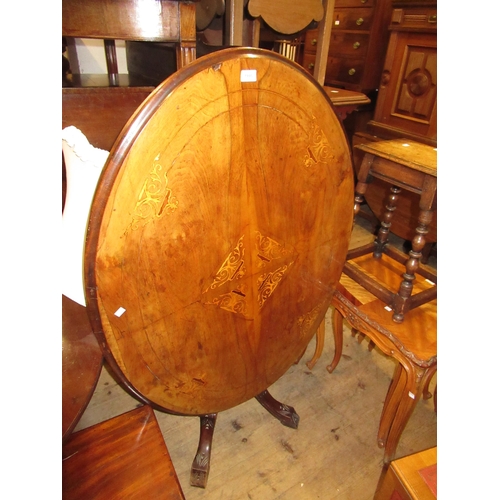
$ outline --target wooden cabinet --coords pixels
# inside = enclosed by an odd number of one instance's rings
[[[338,87],[368,93],[378,88],[383,62],[389,37],[388,26],[391,14],[391,0],[336,0],[325,81],[326,85]],[[309,30],[305,36],[303,60],[303,66],[312,74],[314,70],[314,64],[318,35],[317,30]]]
[[[385,138],[406,137],[432,145],[437,145],[437,1],[402,2],[398,1],[393,3],[394,7],[389,28],[390,38],[384,65],[376,108],[373,120],[368,123],[368,131],[374,135]]]

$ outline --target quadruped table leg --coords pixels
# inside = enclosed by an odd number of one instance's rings
[[[217,415],[216,413],[200,416],[200,438],[197,452],[192,464],[191,472],[190,485],[198,487],[205,488],[208,480],[210,465],[211,446]]]
[[[260,404],[284,425],[297,430],[300,418],[293,407],[281,403],[272,397],[267,390],[265,390],[255,397]]]

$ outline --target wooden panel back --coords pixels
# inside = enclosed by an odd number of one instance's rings
[[[62,5],[62,26],[63,36],[90,38],[102,38],[144,41],[176,41],[180,39],[180,32],[179,18],[180,2],[175,1],[157,0],[63,0]]]
[[[255,49],[229,49],[204,57],[173,75],[148,98],[115,144],[98,186],[91,213],[86,258],[87,303],[96,334],[107,344],[107,357],[140,396],[169,411],[186,414],[217,413],[256,396],[284,374],[304,350],[325,315],[343,266],[352,225],[353,174],[348,143],[328,97],[317,83],[294,63],[272,52]]]
[[[132,88],[111,87],[107,88],[80,88],[62,89],[62,128],[73,125],[82,131],[93,146],[109,151],[124,126],[142,102],[146,99],[153,89],[152,87],[136,87]]]

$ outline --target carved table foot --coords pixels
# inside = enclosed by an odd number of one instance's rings
[[[297,430],[300,418],[293,407],[288,406],[274,399],[266,389],[263,392],[256,396],[257,401],[268,411],[284,425]]]
[[[208,414],[200,417],[200,438],[197,452],[192,464],[191,472],[190,485],[198,487],[205,488],[207,483],[210,466],[211,447],[217,414]]]

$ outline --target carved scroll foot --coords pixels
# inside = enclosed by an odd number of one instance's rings
[[[293,407],[288,406],[274,399],[267,390],[266,390],[256,396],[257,401],[268,411],[284,425],[297,430],[300,418]]]
[[[212,440],[217,414],[209,414],[200,417],[200,438],[197,452],[192,464],[190,483],[192,486],[205,488],[207,483],[210,466],[210,460]]]

